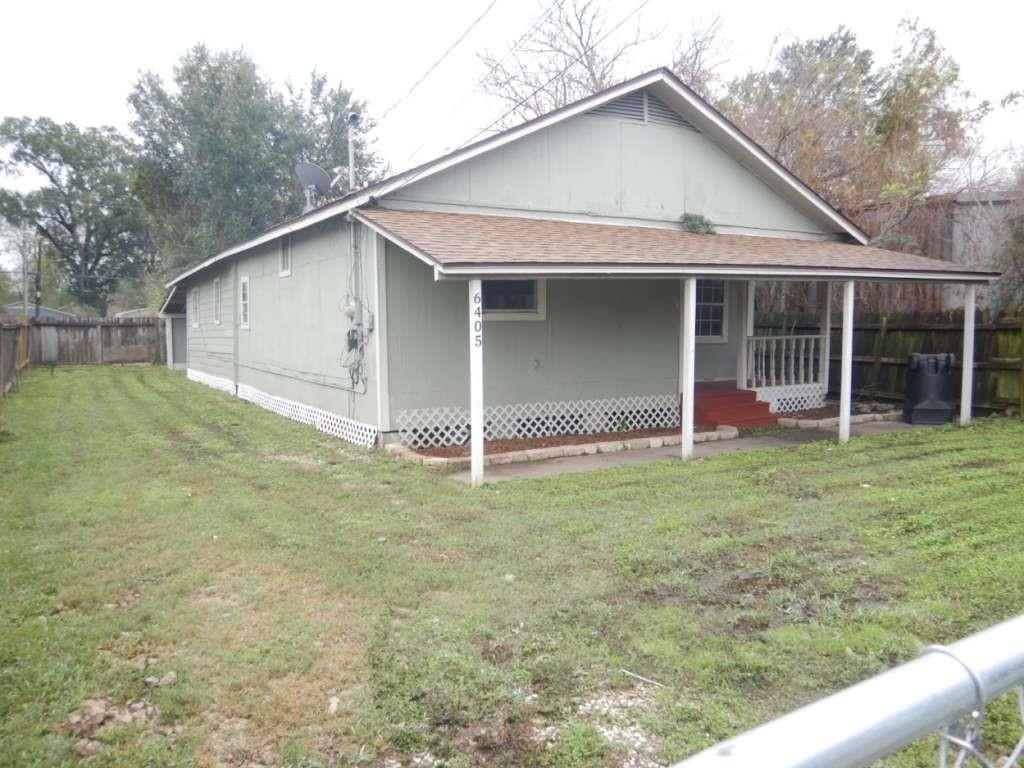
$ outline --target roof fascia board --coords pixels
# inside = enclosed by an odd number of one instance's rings
[[[622,265],[594,266],[550,265],[439,266],[441,278],[467,279],[474,276],[534,275],[539,276],[591,276],[595,275],[647,277],[656,276],[717,275],[741,278],[762,277],[784,278],[798,280],[817,279],[826,280],[863,279],[987,284],[999,276],[994,273],[954,273],[900,270],[796,268],[774,267],[749,267],[645,265],[626,266]]]

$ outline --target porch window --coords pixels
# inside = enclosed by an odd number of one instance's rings
[[[544,280],[525,279],[527,280],[484,280],[482,285],[484,317],[491,320],[544,319],[546,308],[546,286]]]
[[[726,315],[725,311],[726,297],[726,288],[724,280],[698,280],[696,288],[697,297],[696,308],[696,337],[708,341],[726,341]]]

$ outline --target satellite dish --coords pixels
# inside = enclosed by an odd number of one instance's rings
[[[331,186],[331,177],[324,169],[315,164],[307,162],[301,162],[295,165],[295,172],[303,188],[306,198],[305,212],[310,210],[316,206],[316,197],[327,197]]]

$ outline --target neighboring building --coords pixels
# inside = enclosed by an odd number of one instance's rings
[[[852,312],[853,280],[984,284],[995,275],[974,268],[865,246],[868,237],[666,70],[659,69],[324,205],[226,250],[172,280],[164,308],[175,345],[185,328],[189,377],[364,446],[397,438],[412,446],[473,442],[473,478],[481,479],[483,439],[675,426],[682,422],[684,456],[689,454],[694,420],[745,425],[772,423],[769,413],[819,405],[825,400],[830,312],[819,334],[773,338],[753,336],[753,280],[843,281],[845,306]],[[679,225],[684,212],[710,218],[719,234],[691,234]],[[848,396],[842,412],[848,433]]]
[[[902,216],[888,206],[879,206],[864,213],[864,224],[873,236],[885,229],[884,241],[895,246],[902,239],[908,249],[925,256],[951,262],[975,270],[999,271],[999,256],[1008,236],[1010,218],[1021,213],[1023,201],[1019,200],[1013,192],[972,190],[954,195],[934,195]],[[895,306],[883,308],[890,312],[911,309],[926,311],[962,309],[964,302],[963,286],[946,284],[920,295],[921,306],[908,306],[906,296],[892,296]],[[987,306],[988,290],[978,292],[978,306]]]
[[[35,305],[31,302],[28,307],[28,314],[29,318],[39,317],[40,319],[53,320],[72,320],[81,319],[76,314],[59,309],[43,306],[39,306],[37,315]],[[7,316],[22,316],[24,312],[24,306],[22,302],[13,302],[2,306],[0,313]]]

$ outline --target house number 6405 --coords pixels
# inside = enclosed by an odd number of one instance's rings
[[[473,312],[472,323],[473,343],[476,348],[482,346],[482,302],[480,292],[473,293]]]

